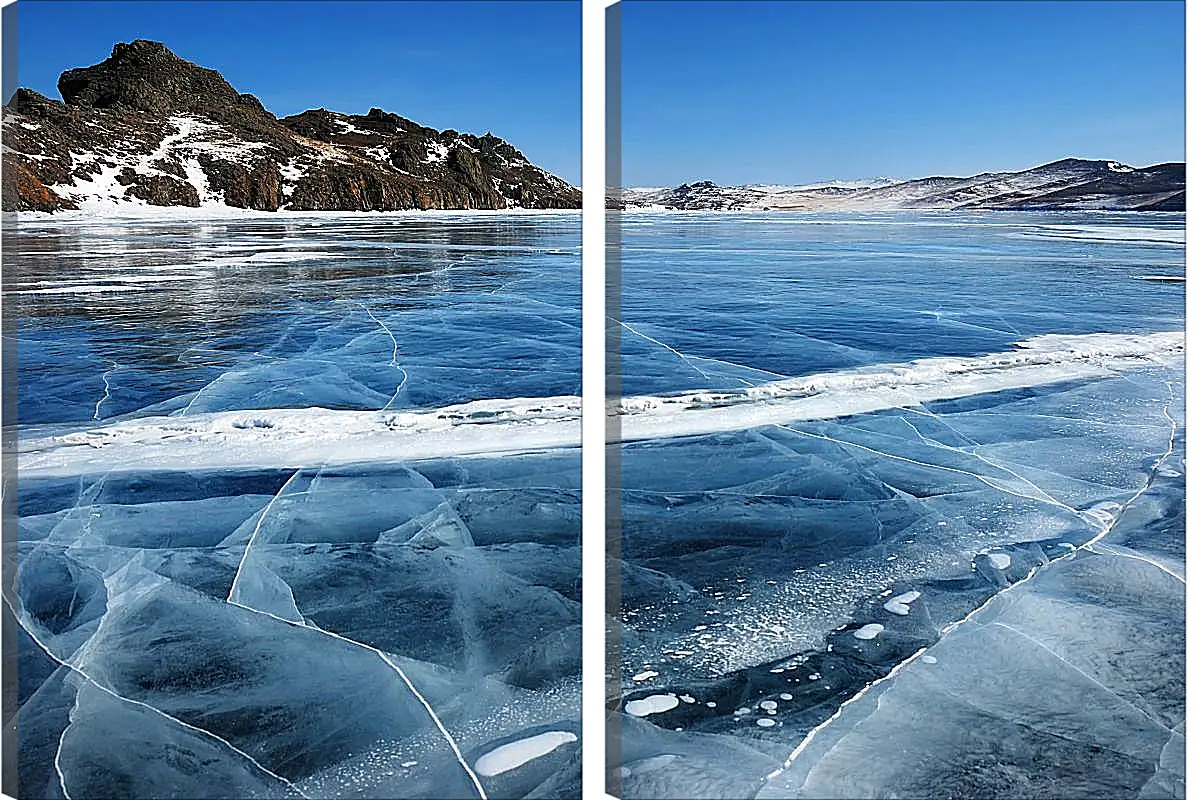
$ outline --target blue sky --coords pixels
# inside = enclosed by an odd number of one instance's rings
[[[576,184],[580,178],[581,34],[580,2],[532,0],[521,2],[285,2],[97,1],[20,0],[18,11],[18,83],[58,100],[57,77],[65,69],[94,64],[108,57],[114,43],[140,38],[162,41],[181,57],[219,71],[239,91],[255,94],[273,114],[284,116],[320,106],[347,113],[366,113],[373,105],[434,127],[481,134],[489,131],[511,142],[534,162]]]
[[[1182,2],[1107,1],[1021,2],[858,2],[668,2],[629,0],[623,3],[623,184],[667,186],[705,178],[723,184],[804,182],[830,178],[911,177],[972,174],[988,170],[1021,169],[1065,157],[1111,158],[1138,166],[1184,158],[1184,15]]]

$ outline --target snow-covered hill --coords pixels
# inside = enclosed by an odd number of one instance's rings
[[[706,180],[673,188],[626,188],[609,204],[630,209],[725,210],[876,211],[931,209],[951,210],[970,209],[1041,210],[1053,209],[1182,211],[1185,207],[1185,164],[1172,163],[1136,168],[1113,161],[1066,159],[1018,172],[985,173],[970,177],[933,177],[902,181],[878,178],[872,181],[834,182],[802,186],[762,185],[723,187]]]

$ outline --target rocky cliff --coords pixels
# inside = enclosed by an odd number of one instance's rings
[[[1185,164],[1167,163],[1138,168],[1111,161],[1069,158],[1017,172],[985,173],[969,177],[933,177],[904,181],[880,179],[872,183],[849,183],[809,186],[723,187],[706,180],[666,189],[626,189],[607,199],[608,207],[700,210],[894,211],[899,210],[1126,210],[1184,211],[1185,207]]]
[[[165,206],[226,206],[262,210],[342,210],[580,208],[581,191],[530,162],[510,144],[489,133],[480,137],[451,130],[438,131],[376,108],[361,116],[316,109],[279,120],[255,96],[238,92],[219,73],[182,60],[161,43],[139,40],[115,45],[110,58],[95,66],[65,71],[57,82],[62,102],[19,88],[3,111],[2,209],[52,211],[113,202]]]

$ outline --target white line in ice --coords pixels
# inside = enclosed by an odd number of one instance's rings
[[[960,455],[972,457],[998,470],[1007,474],[1029,486],[1053,503],[1061,507],[1070,508],[1039,485],[1013,470],[1000,464],[993,462],[976,450],[972,451],[967,451],[949,446],[926,437],[905,418],[901,417],[901,421],[912,430],[919,440],[930,447],[954,452]],[[923,413],[938,421],[961,438],[965,438],[977,447],[981,446],[954,430],[950,425],[931,412],[910,408],[916,413]],[[1080,514],[1084,513],[1070,509]]]
[[[837,708],[831,715],[809,731],[780,767],[767,774],[764,780],[771,780],[791,768],[792,762],[805,750],[812,741],[815,735],[840,717],[846,708],[861,698],[873,687],[889,680],[894,677],[910,663],[914,661],[929,648],[923,647],[895,666],[890,672],[873,682],[866,684],[854,695]]]
[[[1099,541],[1090,548],[1093,552],[1140,561],[1148,564],[1173,577],[1185,585],[1185,576],[1157,560],[1151,559],[1142,554],[1112,547]]]
[[[123,696],[94,679],[78,666],[54,655],[47,645],[40,640],[22,620],[6,594],[2,594],[0,598],[9,607],[20,626],[48,657],[60,665],[74,672],[100,690],[116,699],[148,710],[187,729],[219,742],[250,762],[263,773],[286,785],[302,798],[308,797],[290,781],[266,768],[247,753],[216,734],[190,724],[146,703]]]
[[[230,604],[244,609],[248,611],[266,616],[291,626],[311,630],[341,641],[373,652],[398,675],[408,689],[424,707],[433,723],[437,727],[461,766],[468,775],[477,790],[480,800],[489,800],[475,772],[470,768],[457,743],[424,695],[420,693],[406,673],[381,650],[372,646],[349,638],[304,621],[303,623],[295,622],[261,610],[230,600]]]
[[[98,421],[100,418],[100,408],[105,401],[110,399],[111,395],[110,375],[121,366],[113,360],[111,369],[103,373],[102,378],[104,385],[104,395],[97,401],[93,416],[93,420]]]
[[[373,314],[372,310],[367,306],[363,304],[358,304],[365,310],[367,314],[375,323],[379,325],[392,341],[393,347],[392,357],[389,366],[393,367],[397,367],[398,349],[399,349],[397,340],[390,328]]]
[[[78,692],[76,695],[72,709],[68,714],[68,722],[59,737],[53,761],[54,768],[57,774],[61,790],[65,800],[72,800],[67,787],[66,779],[61,766],[61,757],[64,739],[66,735],[73,723],[74,712],[78,709]]]
[[[1075,515],[1089,524],[1093,524],[1088,514],[1045,495],[1024,494],[993,483],[983,475],[956,468],[925,462],[876,449],[860,444],[798,429],[784,425],[775,426],[808,437],[857,448],[879,456],[909,463],[928,468],[950,472],[974,478],[996,490],[1011,495],[1041,502],[1061,508]],[[1030,483],[1033,488],[1038,488]]]
[[[1086,549],[1094,552],[1093,548],[1106,536],[1123,516],[1131,505],[1151,486],[1162,464],[1173,454],[1178,425],[1177,421],[1170,415],[1169,409],[1175,398],[1173,382],[1166,382],[1170,396],[1170,402],[1163,406],[1162,413],[1170,423],[1171,430],[1166,451],[1155,461],[1151,470],[1144,483],[1132,497],[1125,503],[1097,536],[1082,545],[1079,549]]]
[[[177,413],[180,415],[186,415],[190,410],[196,401],[205,389],[209,388],[220,380],[226,373],[222,373],[222,374],[200,388],[185,406]]]
[[[373,313],[369,307],[363,304],[359,304],[366,312],[368,316],[384,330],[391,340],[393,345],[392,356],[389,365],[400,372],[402,376],[400,381],[390,399],[380,410],[384,411],[389,410],[404,387],[408,379],[408,372],[398,364],[399,345],[391,329],[377,317]]]
[[[236,591],[239,580],[245,565],[251,548],[272,506],[282,495],[294,479],[303,471],[300,467],[293,473],[262,510],[252,533],[246,545],[230,588],[227,601],[231,602]]]
[[[388,401],[379,411],[386,411],[390,409],[392,405],[398,397],[404,387],[409,377],[407,372],[403,367],[395,366],[402,374],[402,377],[394,392]]]
[[[659,346],[664,348],[678,357],[691,367],[707,380],[713,381],[715,379],[694,363],[692,358],[659,340],[643,333],[622,320],[615,320],[619,325],[635,335]]]
[[[1064,658],[1043,642],[1029,634],[1004,622],[996,621],[990,624],[996,627],[1004,628],[1018,635],[1036,645],[1057,660],[1062,662],[1092,682],[1111,695],[1140,712],[1153,722],[1171,734],[1177,733],[1174,729],[1155,717],[1152,713],[1130,702],[1090,674]]]

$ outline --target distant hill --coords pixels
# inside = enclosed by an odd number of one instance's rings
[[[110,58],[95,66],[65,71],[57,83],[63,102],[20,88],[3,111],[2,209],[54,211],[98,202],[179,206],[218,205],[263,210],[344,210],[580,208],[581,192],[564,181],[531,163],[512,145],[489,133],[482,136],[430,128],[376,108],[361,116],[316,109],[279,120],[253,96],[236,91],[219,73],[181,59],[161,43],[139,40],[115,45]]]
[[[969,177],[932,177],[896,182],[884,178],[871,182],[830,183],[813,186],[765,186],[721,187],[707,180],[666,189],[626,189],[609,203],[631,209],[728,210],[882,211],[887,210],[1132,210],[1185,211],[1185,164],[1176,162],[1136,168],[1113,161],[1076,159],[1072,157],[1018,172],[985,173]]]

